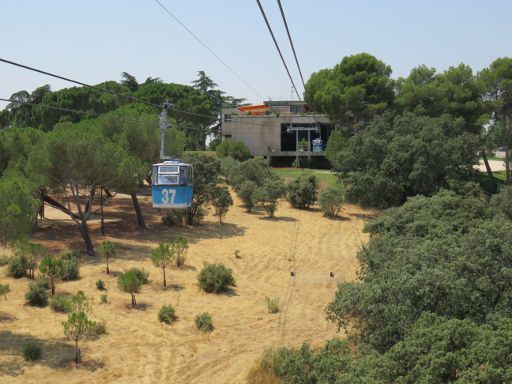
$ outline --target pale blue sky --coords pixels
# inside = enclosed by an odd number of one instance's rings
[[[0,57],[15,61],[90,83],[120,79],[120,72],[127,71],[142,81],[149,76],[160,77],[169,82],[188,83],[195,78],[198,70],[204,70],[228,94],[258,102],[259,98],[173,20],[152,0],[0,0]],[[424,64],[443,70],[462,61],[477,71],[487,66],[497,57],[512,56],[512,22],[512,0],[432,0],[428,1],[402,0],[316,0],[282,0],[305,77],[322,68],[334,66],[343,56],[368,51],[393,68],[393,77],[406,76],[413,67]],[[290,84],[261,16],[255,0],[160,0],[265,98],[290,98]],[[8,97],[16,91],[24,89],[31,91],[42,84],[50,84],[54,90],[69,86],[67,83],[0,63],[0,97]],[[263,4],[295,77],[296,85],[300,83],[275,0],[262,0]]]

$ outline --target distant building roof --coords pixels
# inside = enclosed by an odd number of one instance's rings
[[[306,105],[306,102],[297,100],[270,100],[268,101],[264,101],[264,104],[268,106],[283,106],[302,105]]]

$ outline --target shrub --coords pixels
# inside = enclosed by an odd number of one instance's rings
[[[4,297],[10,292],[10,288],[9,284],[0,284],[0,297],[4,296]]]
[[[265,299],[267,307],[268,313],[274,314],[278,312],[279,312],[280,308],[279,303],[279,299],[277,298],[273,298],[266,297]]]
[[[3,255],[0,255],[0,266],[5,266],[9,264],[11,257]]]
[[[322,210],[325,216],[335,217],[338,216],[345,198],[344,191],[341,185],[336,184],[330,187],[321,193],[319,200],[321,210]]]
[[[201,271],[198,277],[199,285],[205,292],[210,293],[216,293],[223,292],[227,290],[229,286],[235,286],[235,280],[232,275],[232,270],[226,267],[222,264],[206,264]]]
[[[30,306],[43,307],[48,305],[48,294],[45,288],[36,282],[37,283],[31,283],[28,291],[25,296],[27,302]]]
[[[288,186],[288,191],[287,198],[290,203],[294,208],[303,209],[308,209],[311,205],[315,203],[317,196],[317,191],[318,185],[317,178],[313,175],[301,175],[292,181]]]
[[[176,226],[181,225],[182,221],[182,219],[180,215],[179,214],[178,215],[176,210],[171,210],[165,214],[162,218],[162,223],[167,226]]]
[[[106,322],[104,321],[92,321],[92,324],[90,325],[89,336],[96,337],[100,336],[101,335],[106,334]]]
[[[226,181],[229,183],[240,162],[236,160],[231,157],[225,157],[220,159],[220,174],[225,177]]]
[[[209,332],[213,331],[214,328],[212,319],[211,315],[206,312],[200,314],[195,317],[195,324],[198,329],[204,332]]]
[[[46,290],[49,290],[51,286],[50,287],[50,282],[45,278],[40,278],[33,283],[36,286]]]
[[[27,270],[29,266],[28,260],[23,254],[22,256],[18,256],[12,257],[9,259],[8,270],[8,274],[10,277],[17,278],[21,278],[26,276]]]
[[[158,316],[159,321],[168,324],[170,324],[176,320],[175,309],[170,305],[163,305],[159,311]]]
[[[61,295],[56,295],[58,296],[54,296],[49,299],[49,305],[50,307],[54,312],[67,313],[71,311],[71,302],[69,298],[65,296]]]
[[[189,247],[187,240],[182,236],[177,236],[176,238],[171,244],[173,250],[175,255],[175,259],[176,265],[179,268],[185,264],[186,258],[186,252]]]
[[[218,144],[216,148],[217,157],[221,158],[224,157],[231,157],[239,161],[244,161],[250,159],[252,155],[248,147],[243,143],[239,141],[226,140]]]
[[[254,206],[253,197],[254,191],[256,190],[257,186],[256,182],[250,181],[244,181],[237,190],[237,194],[238,196],[242,201],[248,212],[251,212]]]
[[[79,271],[80,265],[78,257],[73,256],[68,259],[64,259],[62,262],[62,266],[60,270],[60,278],[65,281],[70,281],[79,279]]]
[[[96,286],[98,290],[105,290],[105,285],[103,280],[100,279],[96,281]]]
[[[130,272],[134,274],[141,283],[142,284],[148,284],[149,280],[149,272],[146,271],[142,268],[143,269],[135,267],[133,268],[132,268],[127,272]]]
[[[37,360],[41,357],[42,353],[42,349],[40,345],[34,342],[25,342],[21,347],[20,351],[26,361],[33,361]]]
[[[255,204],[260,203],[269,217],[273,218],[277,209],[278,201],[286,192],[286,188],[283,181],[280,177],[274,175],[270,178],[265,180],[262,185],[257,187],[253,194],[253,200]]]
[[[211,203],[215,210],[214,215],[218,217],[220,224],[222,221],[229,209],[229,207],[233,205],[233,201],[230,193],[227,187],[223,186],[218,186],[214,189],[212,198]]]
[[[107,294],[102,294],[100,298],[101,303],[103,304],[107,304],[108,302],[108,298]]]

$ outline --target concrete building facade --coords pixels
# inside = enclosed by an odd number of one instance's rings
[[[272,162],[284,164],[291,163],[297,158],[306,157],[315,158],[319,163],[325,162],[325,146],[333,128],[326,115],[308,113],[306,103],[298,101],[267,101],[262,104],[222,109],[222,119],[221,132],[222,140],[231,140],[244,142],[254,156],[262,156]]]

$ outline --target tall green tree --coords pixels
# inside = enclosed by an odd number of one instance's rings
[[[503,129],[502,140],[502,144],[505,148],[506,182],[509,185],[511,181],[510,174],[510,120],[512,117],[512,58],[505,57],[496,59],[489,67],[479,72],[478,79],[480,84],[485,105],[491,116],[491,127],[500,123]]]
[[[368,125],[366,129],[348,138],[340,132],[333,132],[327,146],[327,157],[347,188],[347,198],[367,206],[385,207],[402,204],[409,196],[433,194],[443,187],[448,187],[450,179],[459,180],[471,179],[475,172],[472,166],[478,162],[477,154],[480,147],[480,138],[478,134],[467,133],[462,128],[463,122],[446,115],[436,118],[407,113],[394,118],[389,115],[377,118]]]
[[[132,185],[140,183],[142,178],[140,161],[126,152],[120,145],[107,139],[97,130],[82,129],[78,127],[70,127],[66,129],[60,129],[47,134],[43,143],[32,152],[28,161],[27,168],[29,173],[41,176],[40,187],[59,192],[64,197],[69,215],[78,225],[85,243],[88,255],[94,255],[93,244],[89,234],[88,221],[91,215],[95,195],[98,188]]]
[[[34,226],[39,205],[39,201],[33,197],[33,187],[21,175],[13,172],[0,177],[0,243],[11,243],[17,240],[29,238]]]
[[[310,107],[317,112],[326,113],[334,124],[338,125],[348,132],[354,132],[362,128],[375,116],[381,114],[393,105],[394,93],[390,67],[370,54],[362,53],[344,57],[340,63],[329,69],[324,69],[312,74],[306,85],[304,97]]]

